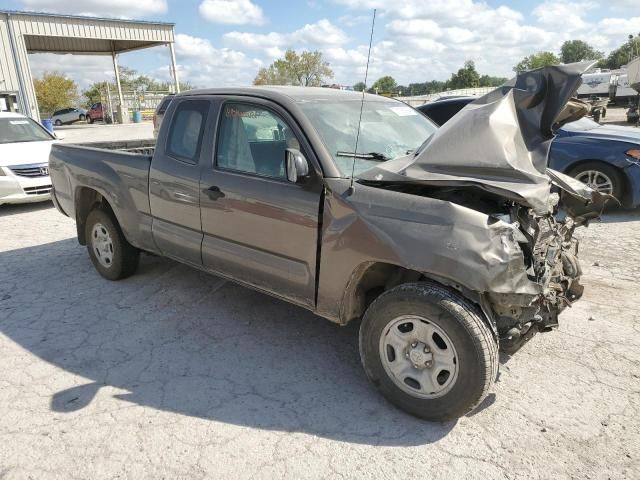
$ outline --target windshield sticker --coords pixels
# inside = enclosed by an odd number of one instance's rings
[[[398,107],[391,107],[388,109],[392,111],[397,114],[395,115],[402,116],[411,116],[418,115],[417,111],[412,108],[408,106],[400,106]]]
[[[30,123],[27,121],[29,120],[13,120],[9,122],[12,125],[22,125]]]

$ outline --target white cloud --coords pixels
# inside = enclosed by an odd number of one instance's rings
[[[248,0],[203,0],[199,7],[200,14],[207,20],[213,23],[232,24],[236,24],[241,25],[246,24],[263,25],[266,21],[261,7]]]
[[[133,2],[129,0],[66,0],[62,1],[54,0],[22,0],[24,8],[31,11],[58,13],[95,16],[100,16],[118,18],[126,18],[143,17],[151,15],[160,15],[167,12],[167,4],[166,0],[137,0]]]
[[[545,2],[536,6],[532,12],[540,24],[546,27],[571,32],[587,28],[591,25],[583,18],[590,10],[597,6],[590,2],[562,2],[554,0]]]
[[[232,85],[247,85],[251,83],[258,69],[262,64],[261,60],[250,58],[243,52],[227,48],[215,48],[209,40],[180,33],[176,35],[175,47],[178,64],[179,78],[190,82],[195,85],[204,87]],[[163,67],[160,71],[169,79],[168,67]]]
[[[305,25],[301,28],[289,33],[272,32],[263,34],[244,32],[227,32],[223,37],[225,45],[238,48],[261,50],[267,53],[277,53],[289,48],[297,49],[303,47],[323,47],[338,46],[346,44],[348,40],[347,35],[339,28],[326,19],[322,19],[315,23]]]

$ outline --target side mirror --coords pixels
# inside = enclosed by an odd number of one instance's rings
[[[309,177],[309,166],[307,160],[300,151],[296,149],[288,148],[286,151],[286,175],[288,180],[293,183],[297,183]]]

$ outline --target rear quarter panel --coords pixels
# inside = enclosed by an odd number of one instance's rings
[[[49,163],[51,177],[57,201],[64,212],[72,218],[76,219],[76,209],[78,197],[83,188],[89,188],[101,194],[109,203],[128,241],[136,247],[152,252],[156,251],[151,234],[151,221],[148,192],[148,173],[152,157],[147,156],[87,147],[57,144],[52,147]]]

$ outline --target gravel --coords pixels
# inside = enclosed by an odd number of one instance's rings
[[[47,204],[0,207],[0,479],[27,478],[352,478],[493,479],[538,478],[569,479],[587,478],[640,479],[640,299],[637,282],[640,277],[640,217],[637,212],[617,212],[582,232],[585,297],[562,315],[559,331],[537,336],[512,358],[502,357],[498,381],[478,411],[453,423],[435,424],[414,419],[385,402],[367,383],[357,353],[357,324],[339,327],[301,309],[162,258],[144,256],[138,274],[122,282],[108,282],[96,274],[84,249],[75,242],[75,224]]]

